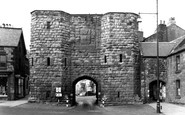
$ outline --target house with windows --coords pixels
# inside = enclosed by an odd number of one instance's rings
[[[21,28],[1,27],[0,28],[0,99],[11,100],[22,98],[28,94],[29,90],[28,84],[29,76],[29,61],[27,57],[26,56],[26,49],[24,39],[23,32]]]
[[[96,94],[97,102],[100,102],[104,99],[106,99],[105,104],[110,105],[132,104],[136,102],[144,101],[148,102],[152,101],[156,101],[157,95],[156,91],[157,87],[156,64],[156,35],[158,35],[159,41],[159,55],[160,59],[159,63],[160,67],[159,71],[160,79],[160,94],[161,100],[170,102],[177,101],[181,101],[185,97],[183,87],[185,87],[183,75],[184,75],[184,68],[183,64],[184,58],[184,40],[185,30],[176,25],[175,18],[170,18],[169,26],[161,22],[158,27],[158,34],[155,33],[143,40],[143,33],[138,30],[138,15],[134,13],[124,12],[110,12],[103,14],[70,14],[64,11],[42,10],[36,10],[30,13],[32,18],[31,23],[30,68],[30,101],[56,101],[56,90],[58,86],[61,86],[62,100],[68,99],[64,97],[69,97],[72,105],[76,103],[75,92],[79,91],[75,86],[78,82],[85,79],[90,80],[96,84]]]
[[[159,50],[159,75],[160,91],[160,95],[161,101],[174,102],[185,103],[185,88],[184,90],[185,84],[185,80],[183,76],[185,73],[184,74],[185,56],[185,51],[184,53],[185,47],[185,30],[176,25],[175,20],[175,18],[170,18],[169,25],[167,26],[163,23],[159,24],[158,28]],[[141,92],[145,102],[157,101],[157,78],[156,74],[157,62],[156,57],[157,53],[156,34],[155,32],[154,34],[145,39],[143,43],[142,41],[140,44],[141,57],[142,61],[141,68]]]
[[[167,86],[167,94],[166,92],[168,99],[167,97],[167,101],[171,102],[184,103],[185,103],[185,70],[185,35],[171,42],[172,44],[172,42],[176,44],[169,55],[167,59],[168,66],[167,67]]]

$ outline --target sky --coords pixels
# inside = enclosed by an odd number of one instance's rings
[[[147,37],[154,33],[155,30],[157,25],[156,16],[155,14],[141,14],[144,13],[156,13],[156,0],[3,0],[1,1],[0,12],[0,25],[4,24],[3,23],[7,24],[11,24],[13,27],[18,28],[22,28],[26,45],[26,48],[29,50],[30,41],[31,17],[30,11],[31,12],[35,10],[59,10],[64,11],[71,14],[103,14],[109,12],[132,12],[137,14],[141,13],[140,15],[141,19],[140,20],[142,21],[139,26],[139,30],[140,30],[144,32],[144,37]],[[160,20],[164,21],[167,25],[170,17],[175,17],[176,23],[179,26],[184,29],[185,29],[185,17],[184,13],[185,9],[185,0],[158,0],[159,22],[160,24]]]

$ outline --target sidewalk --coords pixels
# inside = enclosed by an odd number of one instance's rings
[[[185,106],[181,106],[169,103],[161,103],[159,104],[163,107],[162,108],[161,112],[166,115],[185,115]],[[156,103],[152,103],[148,105],[152,106],[155,110],[156,108]]]
[[[28,103],[28,102],[27,98],[23,98],[23,99],[12,101],[1,100],[3,101],[0,100],[0,106],[4,106],[13,107],[18,106],[22,104]]]

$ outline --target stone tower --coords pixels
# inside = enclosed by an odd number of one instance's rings
[[[135,95],[138,95],[139,89],[136,88],[139,87],[139,79],[136,73],[136,69],[137,71],[139,66],[138,63],[138,59],[139,51],[138,44],[139,46],[138,27],[138,23],[137,21],[138,15],[131,13],[126,13],[110,12],[112,13],[107,13],[102,17],[101,32],[102,30],[101,37],[101,64],[104,69],[103,80],[103,85],[104,89],[104,93],[107,97],[107,103],[114,104],[120,104],[133,102],[134,100]]]
[[[75,86],[77,82],[84,79],[88,79],[92,81],[96,84],[96,91],[97,103],[106,98],[106,104],[125,104],[134,102],[134,98],[136,95],[140,95],[140,77],[138,73],[139,71],[139,47],[138,25],[137,21],[138,15],[131,13],[121,13],[115,12],[103,14],[70,14],[60,11],[36,10],[31,13],[32,17],[31,24],[31,38],[30,53],[31,57],[30,59],[31,65],[30,74],[30,96],[35,100],[50,100],[55,99],[55,87],[60,86],[63,94],[69,96],[71,104],[75,102]]]
[[[45,100],[49,98],[54,98],[55,94],[54,94],[56,85],[57,86],[61,86],[62,85],[61,80],[66,76],[65,71],[65,66],[67,62],[65,58],[67,56],[69,49],[69,45],[68,41],[70,36],[70,27],[69,23],[70,19],[70,15],[64,12],[60,11],[38,11],[38,10],[31,13],[32,17],[31,22],[31,43],[30,47],[31,51],[30,50],[31,60],[31,65],[30,70],[31,74],[30,83],[30,96],[34,98],[36,100]]]

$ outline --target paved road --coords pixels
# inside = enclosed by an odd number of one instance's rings
[[[94,104],[96,100],[96,96],[76,96],[76,101],[78,104],[79,105],[85,104],[92,105]]]
[[[40,104],[42,103],[27,103],[27,101],[25,100],[9,101],[0,103],[0,115],[160,115],[158,114],[157,114],[154,108],[148,105],[133,105],[115,106],[111,106],[103,108],[103,107],[96,106],[92,103],[94,103],[96,99],[97,98],[93,96],[90,96],[86,97],[78,97],[76,98],[78,103],[82,103],[74,107],[67,107],[63,105],[57,106],[56,103]]]
[[[27,103],[29,104],[23,104],[19,106],[13,107],[9,107],[1,106],[0,109],[0,115],[158,115],[152,107],[148,105],[129,105],[119,106],[113,107],[115,106],[110,107],[106,107],[104,108],[97,106],[91,106],[87,104],[79,105],[81,106],[71,107],[68,108],[64,106],[49,105],[43,104]]]
[[[161,113],[162,112],[166,115],[185,115],[185,106],[182,106],[168,103],[160,103],[162,107]],[[158,104],[155,103],[150,103],[149,105],[155,109],[156,109],[156,105]]]

